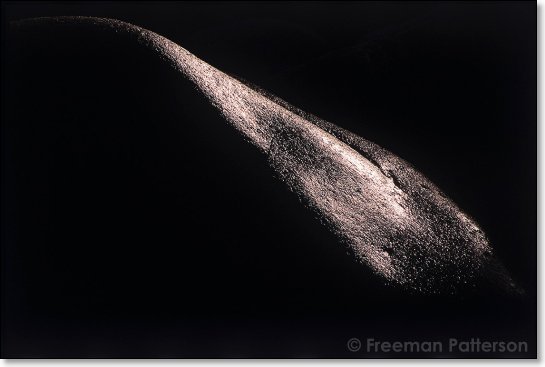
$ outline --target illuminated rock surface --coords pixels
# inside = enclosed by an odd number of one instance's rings
[[[485,235],[476,223],[464,213],[433,184],[406,162],[373,143],[321,119],[305,113],[274,96],[238,81],[196,57],[178,45],[155,33],[117,20],[79,17],[37,19],[20,22],[16,26],[84,24],[133,36],[143,45],[154,50],[195,85],[241,135],[265,155],[281,180],[302,199],[338,237],[349,245],[358,259],[386,282],[412,291],[426,293],[453,293],[485,283],[509,293],[521,292],[514,284],[494,255]]]

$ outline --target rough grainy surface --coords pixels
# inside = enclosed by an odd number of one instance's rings
[[[373,143],[334,125],[302,111],[254,86],[238,81],[199,59],[180,46],[153,32],[117,20],[81,17],[61,17],[27,20],[16,23],[15,27],[42,25],[82,24],[133,36],[142,44],[154,50],[195,85],[223,115],[229,123],[267,157],[278,175],[318,216],[343,241],[351,248],[358,259],[389,283],[414,292],[454,294],[484,284],[491,285],[507,293],[521,293],[495,258],[484,232],[433,184],[406,162]]]

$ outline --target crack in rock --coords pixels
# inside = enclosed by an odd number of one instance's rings
[[[233,78],[198,58],[177,44],[153,32],[118,20],[86,17],[58,17],[26,20],[14,23],[12,27],[78,25],[95,26],[98,31],[122,32],[134,38],[143,45],[154,50],[175,69],[194,84],[244,138],[267,156],[280,179],[343,241],[350,247],[359,261],[371,269],[387,283],[418,293],[446,293],[453,294],[480,284],[482,280],[505,293],[518,293],[522,292],[513,282],[503,267],[493,255],[489,242],[482,230],[432,183],[408,163],[379,146],[333,124],[318,118],[299,109],[257,87]]]

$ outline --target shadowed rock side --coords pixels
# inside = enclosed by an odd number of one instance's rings
[[[411,291],[431,294],[438,293],[454,294],[484,286],[506,293],[522,293],[495,257],[483,231],[433,184],[406,162],[373,143],[334,125],[302,111],[258,88],[234,79],[194,56],[182,47],[155,33],[117,20],[81,17],[60,17],[27,20],[15,23],[14,27],[73,24],[95,25],[99,29],[125,33],[134,37],[142,44],[153,49],[173,67],[194,83],[197,87],[222,114],[230,124],[265,155],[281,179],[351,248],[358,259],[388,283]]]

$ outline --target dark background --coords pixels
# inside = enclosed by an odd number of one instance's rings
[[[314,3],[63,3],[3,2],[2,46],[2,357],[384,357],[388,354],[349,353],[345,343],[352,337],[386,340],[444,340],[452,338],[529,342],[529,354],[440,354],[435,357],[531,357],[536,355],[536,29],[536,2]],[[8,33],[8,22],[29,17],[75,15],[110,17],[133,23],[167,37],[219,69],[256,84],[295,105],[381,145],[413,164],[433,181],[482,226],[501,260],[527,294],[519,300],[494,297],[485,292],[456,298],[422,297],[387,288],[349,255],[347,251],[275,177],[262,156],[239,136],[191,85],[152,53],[120,34],[98,32],[82,27],[44,28]]]

